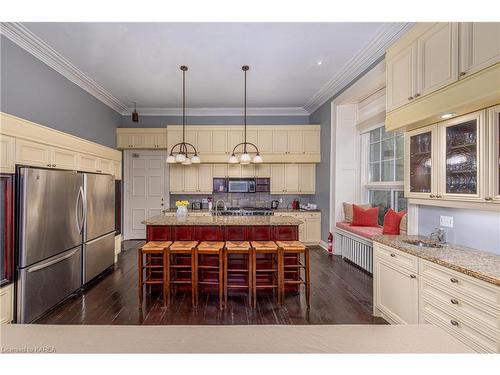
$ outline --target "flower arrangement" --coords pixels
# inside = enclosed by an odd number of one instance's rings
[[[189,201],[185,200],[181,200],[183,201],[176,201],[176,207],[187,207],[189,205]]]

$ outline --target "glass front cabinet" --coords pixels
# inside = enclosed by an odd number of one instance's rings
[[[488,192],[485,198],[486,200],[491,202],[500,203],[500,105],[490,108],[487,113],[488,127],[487,131],[488,147],[488,158],[489,162],[487,175],[488,174],[489,179],[488,184]]]
[[[500,203],[500,156],[499,152],[500,116],[500,105],[488,109],[457,117],[434,125],[405,133],[405,195],[409,198],[429,199],[438,200]]]

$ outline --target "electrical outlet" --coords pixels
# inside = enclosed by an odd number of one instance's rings
[[[453,228],[453,217],[449,216],[440,216],[440,226],[446,227]]]

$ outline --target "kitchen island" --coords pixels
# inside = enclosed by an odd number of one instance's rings
[[[299,240],[299,226],[302,221],[290,216],[193,216],[180,217],[162,214],[145,220],[147,241],[273,241],[294,241]],[[242,268],[249,259],[241,254],[235,254],[230,258],[228,268]],[[284,258],[285,265],[297,265],[299,261],[297,254]],[[285,278],[289,280],[298,280],[299,276],[297,270],[286,271]],[[263,254],[261,261],[262,267],[271,267],[270,254]],[[207,272],[198,276],[201,281],[207,281],[214,278],[213,274]],[[259,275],[257,285],[270,283],[269,276]],[[211,259],[208,257],[200,260],[200,264],[207,265],[215,265]],[[295,285],[287,285],[286,292],[297,292],[299,288]],[[240,275],[236,277],[243,283],[249,282],[245,276]]]

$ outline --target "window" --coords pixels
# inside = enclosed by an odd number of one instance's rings
[[[398,132],[386,132],[383,126],[369,132],[369,144],[368,177],[368,182],[380,182],[403,181],[404,171],[404,138],[402,133]]]
[[[364,145],[368,147],[365,162],[367,161],[367,166],[365,170],[364,187],[366,189],[368,201],[373,207],[379,207],[379,224],[383,225],[383,218],[389,207],[396,211],[407,210],[407,200],[404,196],[403,188],[404,172],[404,135],[400,132],[386,132],[384,125],[363,135],[364,137]]]
[[[404,192],[402,190],[388,189],[368,189],[369,195],[369,203],[374,207],[379,207],[379,224],[382,225],[384,216],[388,209],[391,208],[396,211],[407,210],[407,200],[404,196]]]

